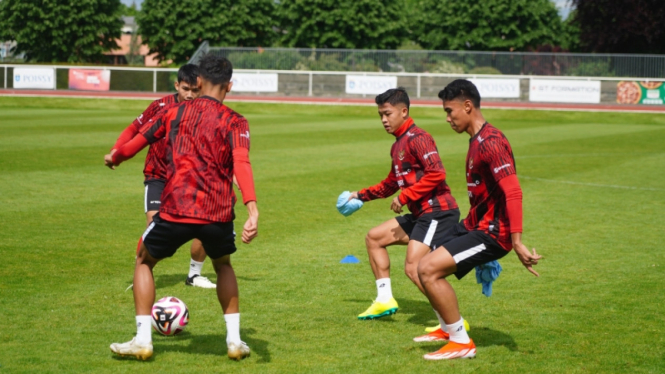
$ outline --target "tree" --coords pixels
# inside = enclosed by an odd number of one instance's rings
[[[0,5],[0,40],[13,40],[17,42],[16,53],[24,52],[27,60],[39,62],[99,62],[104,59],[103,52],[118,47],[115,40],[120,37],[120,30],[123,24],[119,17],[120,0],[79,0],[75,1],[59,0],[1,0]]]
[[[212,46],[262,46],[271,45],[276,36],[272,21],[275,10],[274,0],[145,0],[137,17],[137,21],[144,43],[150,47],[150,53],[155,53],[160,61],[170,60],[179,64],[187,62],[202,41],[207,40]]]
[[[533,49],[540,45],[558,45],[562,29],[562,23],[554,4],[548,0],[488,0],[476,2],[445,0],[423,0],[418,4],[420,17],[416,18],[412,26],[417,42],[429,49],[507,51]]]
[[[126,16],[137,16],[139,12],[135,1],[134,0],[130,6],[124,5],[126,4],[121,4],[120,11],[121,15]]]
[[[584,50],[592,52],[615,53],[648,53],[661,54],[665,53],[665,29],[662,24],[665,19],[665,6],[662,1],[656,0],[573,0],[573,4],[576,8],[576,13],[572,16],[580,31],[580,44]]]
[[[404,0],[383,1],[379,0],[281,0],[279,8],[279,13],[283,32],[281,43],[290,47],[381,49],[396,49],[408,35],[406,28],[406,8]]]

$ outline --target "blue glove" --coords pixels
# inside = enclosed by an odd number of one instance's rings
[[[502,270],[501,265],[495,260],[482,265],[480,265],[475,267],[476,273],[476,277],[477,283],[482,284],[482,292],[485,296],[490,297],[492,293],[492,284],[498,277]]]
[[[348,216],[352,214],[358,210],[363,206],[363,202],[360,200],[355,198],[348,200],[351,195],[350,191],[345,191],[338,197],[336,206],[338,211],[344,216]]]

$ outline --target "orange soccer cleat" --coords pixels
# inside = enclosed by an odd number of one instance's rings
[[[414,343],[415,342],[425,342],[444,341],[448,341],[449,339],[449,335],[446,331],[445,333],[441,328],[438,329],[433,331],[427,334],[423,335],[413,338]]]
[[[423,356],[424,359],[429,360],[443,360],[459,358],[474,358],[476,354],[476,348],[474,343],[471,339],[468,344],[463,344],[452,342],[450,342],[437,351],[432,353],[429,353]]]

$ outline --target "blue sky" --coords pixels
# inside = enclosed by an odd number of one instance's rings
[[[570,0],[550,0],[555,3],[555,4],[559,10],[559,12],[564,19],[567,18],[567,17],[571,10]],[[121,0],[121,2],[127,5],[130,5],[135,1],[139,8],[140,10],[140,6],[143,1],[144,0]]]

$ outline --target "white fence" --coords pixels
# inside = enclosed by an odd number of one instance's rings
[[[581,77],[506,75],[407,73],[350,72],[275,70],[247,70],[235,69],[234,74],[234,93],[246,95],[320,97],[371,97],[392,87],[404,86],[413,98],[435,99],[439,91],[454,79],[465,78],[472,80],[478,86],[483,98],[490,101],[527,101],[550,102],[602,103],[663,104],[665,97],[665,79],[649,79],[630,77]],[[22,79],[17,72],[24,73],[31,69],[40,74],[47,70],[52,70],[52,89],[83,89],[108,91],[173,92],[173,82],[176,78],[177,68],[147,68],[47,65],[0,65],[4,89],[18,88],[15,84]],[[77,83],[70,79],[84,79]],[[49,77],[45,77],[40,80],[41,84]],[[25,84],[20,87],[29,88]]]

